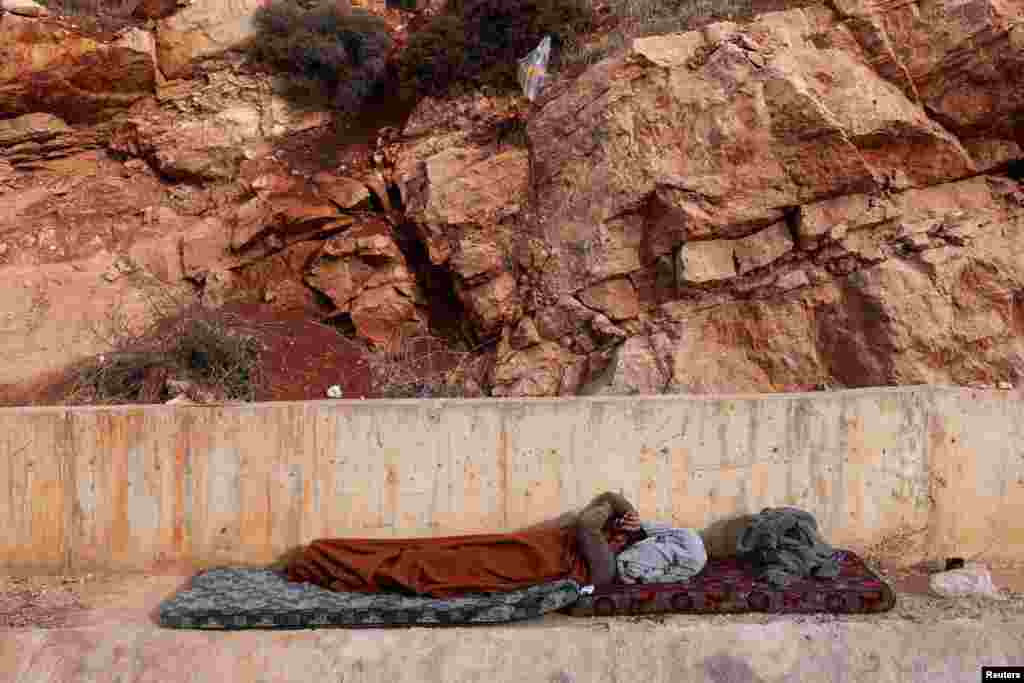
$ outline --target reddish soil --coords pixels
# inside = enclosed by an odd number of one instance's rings
[[[376,398],[381,394],[373,388],[368,350],[363,344],[347,338],[336,328],[319,322],[299,313],[284,313],[259,304],[232,305],[228,310],[243,319],[243,324],[254,328],[263,346],[260,358],[261,379],[256,395],[257,401],[285,401],[326,399],[328,387],[339,384],[344,398]]]
[[[409,395],[436,395],[446,373],[457,365],[467,354],[454,351],[442,340],[430,337],[411,340],[399,350],[388,354],[371,349],[361,341],[349,339],[337,328],[310,318],[301,313],[283,313],[261,304],[238,304],[226,309],[243,319],[243,324],[255,329],[263,346],[260,361],[261,380],[256,395],[256,401],[326,400],[328,387],[339,385],[344,399],[367,399],[403,397]]]
[[[354,136],[339,122],[333,121],[324,127],[291,134],[276,141],[276,155],[289,166],[303,174],[311,175],[321,171],[328,171],[357,175],[370,168],[376,140],[364,135],[361,140],[353,140]]]
[[[347,337],[341,328],[326,324],[301,311],[284,311],[266,304],[234,303],[222,309],[226,325],[253,333],[260,342],[259,373],[255,395],[256,402],[316,400],[328,399],[327,388],[338,384],[344,399],[368,399],[418,397],[425,398],[451,394],[443,387],[445,374],[470,358],[470,353],[454,350],[449,342],[436,337],[425,337],[409,340],[401,348],[387,353],[373,349],[361,341]],[[31,384],[15,386],[0,385],[0,407],[28,405],[62,405],[74,385],[75,371],[73,367],[62,372],[47,374]],[[483,368],[478,355],[471,368],[477,376]]]
[[[12,385],[0,385],[0,407],[12,407],[30,405],[56,405],[62,403],[62,397],[70,391],[74,383],[72,371],[65,370],[60,372],[44,374],[31,383]]]

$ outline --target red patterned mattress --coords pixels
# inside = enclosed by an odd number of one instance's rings
[[[895,593],[885,582],[869,569],[860,557],[849,551],[839,550],[835,555],[841,566],[839,577],[827,579],[812,578],[794,581],[785,590],[757,580],[752,568],[737,559],[710,559],[702,572],[687,582],[666,584],[614,585],[596,589],[562,610],[571,616],[594,616],[665,613],[733,613],[756,612],[789,613],[875,613],[889,611],[895,604]]]

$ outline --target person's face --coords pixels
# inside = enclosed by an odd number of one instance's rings
[[[628,534],[624,531],[617,529],[612,529],[607,535],[609,547],[612,552],[617,554],[628,545]]]

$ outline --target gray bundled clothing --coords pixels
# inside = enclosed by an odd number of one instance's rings
[[[675,528],[658,522],[640,522],[646,538],[622,550],[616,557],[616,567],[619,580],[628,584],[665,583],[686,581],[700,572],[706,564],[708,558],[702,538],[691,529]]]
[[[793,580],[810,577],[829,578],[837,576],[839,572],[839,563],[833,559],[834,549],[823,541],[819,535],[816,521],[811,514],[796,508],[785,507],[781,508],[767,508],[753,518],[737,540],[737,552],[741,558],[753,562],[759,579],[767,581],[778,587],[785,587]]]

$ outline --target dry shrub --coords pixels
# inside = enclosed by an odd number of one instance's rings
[[[434,17],[424,29],[412,35],[403,53],[399,67],[403,90],[411,96],[443,96],[463,89],[488,85],[506,91],[518,89],[517,74],[518,60],[534,49],[545,35],[551,34],[555,50],[569,37],[592,30],[593,24],[592,0],[449,0],[444,12]]]
[[[347,0],[330,0],[311,6],[298,0],[273,0],[255,12],[254,19],[258,32],[250,47],[252,55],[259,61],[291,77],[289,94],[296,103],[306,105],[330,104],[343,113],[351,115],[357,112],[386,77],[386,60],[392,41],[383,20],[364,9],[351,7]]]
[[[125,18],[131,16],[142,0],[39,0],[41,4],[45,6],[52,12],[64,15],[77,16],[87,16]]]
[[[169,398],[165,391],[166,380],[174,379],[200,389],[204,395],[220,399],[252,401],[259,383],[259,354],[261,349],[256,330],[236,315],[174,299],[172,295],[159,294],[148,298],[155,322],[140,329],[132,328],[116,310],[111,315],[106,331],[94,331],[113,349],[81,363],[75,370],[74,378],[65,400],[71,403],[102,404],[157,402]]]
[[[142,0],[37,0],[51,12],[63,16],[74,17],[85,31],[114,31],[137,23],[132,16]]]
[[[621,51],[635,38],[686,31],[703,24],[719,20],[733,20],[740,21],[751,18],[754,14],[753,0],[611,0],[607,5],[610,15],[615,19],[615,31],[592,42],[586,34],[577,35],[568,40],[560,56],[559,63],[561,68],[579,65],[591,65]]]
[[[450,342],[435,336],[426,335],[398,339],[387,348],[370,355],[370,367],[375,384],[384,398],[455,398],[480,395],[486,371],[486,359],[478,353],[483,346],[466,350],[454,350]]]

